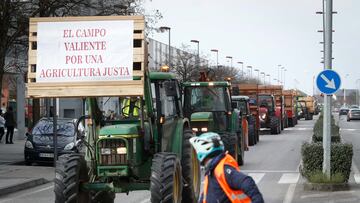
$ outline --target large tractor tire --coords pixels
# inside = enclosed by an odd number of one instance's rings
[[[287,115],[285,115],[284,122],[285,123],[284,127],[287,128],[289,127],[288,119]]]
[[[295,125],[295,118],[288,118],[288,126],[290,127],[294,127]]]
[[[162,153],[156,153],[152,161],[151,173],[150,182],[151,202],[168,203],[181,203],[182,199],[182,171],[180,161],[175,153],[160,152]]]
[[[190,129],[186,129],[183,134],[182,157],[181,163],[182,169],[182,174],[186,183],[187,184],[183,187],[182,196],[182,202],[187,203],[196,203],[200,193],[201,178],[199,161],[198,161],[196,152],[191,145],[189,141],[189,140],[193,135],[192,131]]]
[[[237,132],[238,139],[237,137],[238,143],[241,145],[237,147],[239,148],[238,155],[238,165],[242,166],[243,164],[244,166],[245,156],[245,139],[244,135],[240,132],[238,134]]]
[[[248,132],[249,146],[254,146],[256,143],[256,121],[254,117],[252,115],[249,119]]]
[[[85,182],[89,180],[88,176],[88,172],[85,160],[83,156],[79,154],[66,154],[59,157],[59,159],[56,164],[54,184],[55,199],[55,203],[86,203],[90,202],[90,196],[89,192],[85,192],[80,190],[80,184],[78,183]]]
[[[285,120],[283,119],[279,119],[281,120],[280,123],[281,126],[280,127],[281,131],[283,131],[285,127]]]
[[[270,119],[270,124],[271,134],[280,134],[281,131],[280,122],[278,118],[274,116],[273,115]]]
[[[225,133],[220,134],[222,140],[224,144],[225,151],[229,151],[228,152],[234,159],[238,161],[238,163],[240,163],[244,160],[238,160],[241,159],[241,156],[238,156],[240,151],[239,147],[239,143],[236,134],[230,133],[225,132]]]

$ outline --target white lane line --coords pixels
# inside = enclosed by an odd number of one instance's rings
[[[265,175],[265,173],[249,173],[248,176],[251,176],[254,180],[257,185]]]
[[[290,185],[285,196],[283,203],[291,203],[294,197],[296,186],[296,184],[290,184]]]
[[[314,128],[287,128],[283,130],[287,131],[300,131],[311,130]]]
[[[356,183],[359,184],[360,184],[360,174],[354,174],[354,178]]]
[[[360,174],[359,170],[356,165],[353,159],[352,161],[352,170],[354,174],[354,178],[356,183],[359,184],[360,184]]]
[[[286,173],[284,174],[283,174],[278,183],[281,184],[296,184],[298,181],[300,177],[300,174],[298,173]]]
[[[17,197],[5,199],[0,201],[0,203],[3,203],[13,201],[16,199],[17,199],[28,196],[29,195],[30,195],[44,191],[48,190],[54,187],[52,184],[51,186],[50,186],[36,190],[37,191],[32,191],[21,195],[15,196]]]
[[[298,173],[298,170],[293,171],[289,170],[258,170],[254,169],[254,170],[249,169],[247,170],[241,170],[241,172],[248,173]]]
[[[146,199],[140,202],[141,203],[150,203],[150,198]]]

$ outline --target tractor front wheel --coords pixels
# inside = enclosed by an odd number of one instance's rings
[[[256,143],[256,121],[254,117],[252,115],[249,119],[248,136],[249,142],[249,146],[254,146]]]
[[[230,133],[223,133],[219,136],[221,136],[221,139],[224,145],[225,151],[229,151],[228,152],[233,158],[239,162],[241,162],[243,161],[238,159],[241,159],[241,156],[238,156],[239,152],[239,145],[238,140],[236,134]]]
[[[198,158],[197,160],[197,156],[196,152],[191,145],[189,141],[189,140],[193,135],[192,131],[189,129],[185,129],[183,135],[182,158],[181,162],[182,168],[182,172],[185,182],[186,180],[186,184],[183,188],[182,197],[182,202],[190,203],[194,203],[197,202],[198,197],[200,193],[201,175],[200,172],[200,166]]]
[[[56,164],[54,185],[55,199],[55,203],[86,203],[90,202],[90,196],[88,192],[85,192],[80,189],[80,183],[89,181],[88,172],[85,160],[83,156],[79,154],[66,154],[59,157],[59,159]]]
[[[150,182],[151,202],[172,203],[181,203],[182,199],[182,172],[181,168],[180,161],[175,153],[160,152],[162,153],[156,153],[152,161],[151,173]]]
[[[273,116],[270,118],[270,122],[271,134],[279,134],[281,130],[280,125],[279,119],[277,117]]]

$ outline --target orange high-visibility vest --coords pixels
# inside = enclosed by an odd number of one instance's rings
[[[214,174],[219,184],[224,192],[228,198],[232,203],[251,203],[251,199],[241,190],[235,190],[231,189],[226,180],[224,172],[224,165],[228,165],[233,167],[237,170],[240,171],[240,169],[235,159],[230,155],[226,154],[224,158],[219,162],[214,171]],[[206,199],[208,190],[208,175],[205,176],[204,184],[203,203],[207,203]]]

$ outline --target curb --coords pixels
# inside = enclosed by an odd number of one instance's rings
[[[305,192],[306,191],[332,191],[330,192],[337,191],[346,191],[350,189],[350,185],[347,183],[313,183],[305,182],[307,183],[303,183]]]
[[[23,182],[18,184],[12,185],[6,187],[0,188],[0,196],[6,195],[12,193],[22,190],[34,187],[48,183],[49,181],[43,178],[35,178],[37,179],[33,179],[27,180]]]

